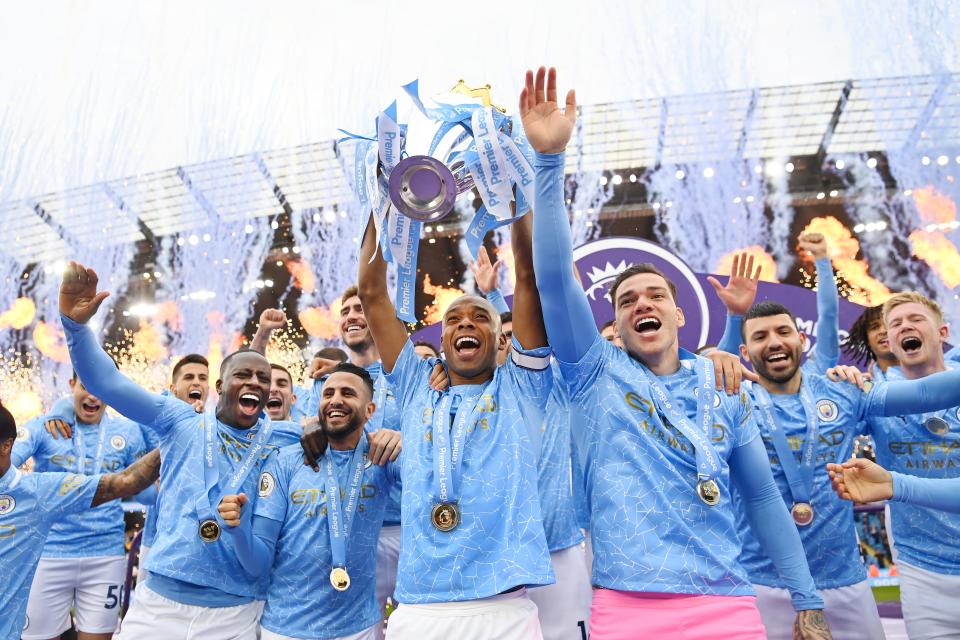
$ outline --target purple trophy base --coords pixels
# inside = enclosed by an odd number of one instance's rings
[[[400,161],[390,175],[389,186],[391,201],[401,213],[413,219],[425,222],[434,222],[442,219],[452,211],[457,194],[456,182],[452,173],[441,161],[429,156],[410,156]]]

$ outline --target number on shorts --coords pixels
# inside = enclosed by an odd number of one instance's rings
[[[118,606],[119,596],[118,591],[121,585],[110,585],[108,589],[107,596],[107,601],[103,608],[108,609],[114,609]]]
[[[581,640],[588,640],[588,636],[586,627],[585,622],[581,620],[577,624],[580,629],[581,635]]]

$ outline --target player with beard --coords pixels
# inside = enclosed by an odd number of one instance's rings
[[[158,514],[157,537],[147,565],[149,576],[121,625],[120,638],[138,640],[188,638],[221,639],[255,639],[261,606],[255,601],[263,597],[267,581],[252,579],[242,571],[232,537],[220,535],[222,525],[216,517],[216,507],[222,494],[246,493],[254,496],[261,465],[270,452],[298,440],[301,428],[297,425],[260,418],[269,393],[270,369],[265,357],[253,351],[238,351],[224,358],[216,386],[219,396],[218,404],[199,417],[192,406],[175,397],[147,392],[117,371],[86,325],[109,293],[97,291],[97,273],[72,261],[65,271],[60,290],[59,305],[71,358],[80,380],[95,394],[127,417],[157,432],[163,464],[160,482],[163,507]]]
[[[839,296],[825,237],[819,233],[804,233],[799,237],[798,244],[800,251],[808,254],[814,258],[817,277],[817,311],[816,340],[812,350],[803,364],[804,372],[824,374],[838,363],[840,354],[839,325]],[[711,276],[707,278],[728,310],[726,326],[718,348],[729,353],[737,353],[741,338],[744,315],[754,302],[761,270],[759,265],[754,269],[754,256],[743,253],[734,257],[732,271],[727,287],[722,287],[717,279]]]
[[[832,631],[842,638],[870,640],[884,636],[882,626],[859,552],[851,504],[838,500],[830,489],[830,480],[823,463],[835,463],[850,457],[854,437],[866,429],[864,421],[871,416],[898,415],[942,409],[960,402],[960,371],[938,374],[922,382],[904,381],[873,385],[866,394],[854,386],[834,383],[827,377],[802,371],[801,360],[807,336],[797,330],[794,315],[780,303],[766,301],[753,305],[744,316],[741,355],[750,361],[761,380],[749,389],[760,430],[778,488],[798,527],[814,580],[825,601],[825,615]],[[737,520],[744,546],[740,559],[758,593],[758,603],[770,640],[790,639],[793,616],[790,596],[776,570],[753,536],[745,514],[741,512]]]
[[[400,605],[390,618],[389,637],[397,639],[470,638],[540,638],[536,607],[526,596],[525,587],[553,583],[553,578],[537,492],[537,464],[541,421],[550,386],[549,358],[531,266],[529,215],[511,225],[516,277],[514,300],[514,351],[505,366],[496,366],[497,349],[504,340],[495,308],[481,296],[458,297],[443,313],[441,344],[450,377],[450,390],[440,393],[430,387],[431,364],[417,357],[403,322],[398,319],[387,289],[385,260],[380,256],[373,222],[368,222],[359,259],[359,299],[401,411],[405,450],[402,468],[402,539],[396,594]]]
[[[21,631],[31,632],[31,620],[44,625],[45,620],[26,616],[29,587],[40,560],[41,552],[51,528],[84,512],[138,493],[154,482],[159,471],[160,453],[153,451],[119,473],[102,474],[98,472],[89,475],[63,472],[20,473],[13,461],[12,456],[18,433],[14,419],[8,410],[0,404],[0,576],[0,639],[15,640],[21,637]],[[116,623],[116,601],[120,591],[114,588],[112,613],[114,627]],[[79,638],[90,637],[89,633],[81,632]]]
[[[245,494],[225,497],[218,508],[231,536],[236,536],[240,559],[246,572],[255,577],[272,574],[261,624],[261,637],[265,640],[283,640],[325,638],[348,638],[352,640],[374,640],[382,627],[382,616],[375,597],[376,546],[391,486],[399,479],[399,466],[393,463],[400,452],[400,433],[384,429],[382,433],[393,435],[393,445],[374,454],[370,450],[364,428],[374,412],[372,379],[366,370],[351,364],[339,364],[323,384],[318,419],[328,447],[318,460],[319,474],[302,463],[304,453],[300,445],[287,446],[268,462],[260,478],[259,498],[253,511],[253,527],[237,527],[250,511]]]
[[[960,546],[956,542],[960,537],[960,515],[939,511],[923,506],[892,502],[890,506],[894,544],[897,551],[902,607],[908,634],[911,639],[954,637],[960,627],[960,609],[954,605],[960,600]],[[955,406],[943,411],[891,418],[876,418],[869,421],[870,432],[876,444],[877,462],[891,471],[927,478],[954,478],[960,476],[960,450],[956,445],[960,430],[960,407]],[[936,373],[960,368],[955,362],[947,362],[942,349],[950,333],[938,304],[918,292],[907,292],[894,295],[884,303],[883,312],[890,348],[899,363],[899,372],[904,379],[931,383]]]
[[[798,534],[778,494],[746,396],[718,394],[712,359],[700,358],[678,348],[678,330],[685,320],[672,284],[653,265],[636,265],[622,272],[609,290],[623,351],[604,339],[597,330],[586,295],[569,267],[573,260],[571,236],[563,192],[564,150],[576,123],[575,92],[568,92],[565,111],[558,110],[555,69],[540,68],[535,76],[528,70],[519,103],[525,134],[536,152],[535,267],[547,330],[577,419],[570,421],[575,450],[583,463],[591,515],[594,590],[590,626],[593,640],[644,637],[672,637],[682,628],[686,639],[766,638],[749,579],[737,558],[741,547],[731,497],[733,481],[743,496],[752,526],[794,595],[796,638],[831,638],[822,613],[823,601],[815,591]],[[714,354],[720,362],[735,360],[728,354]]]
[[[71,627],[71,609],[74,613],[80,640],[109,640],[118,625],[119,597],[126,569],[123,511],[118,499],[64,518],[53,524],[42,553],[31,590],[27,614],[32,623],[22,636],[28,640],[44,640],[57,637]],[[66,418],[73,424],[63,424],[67,437],[58,437],[56,430],[46,430],[43,426],[52,415],[29,422],[24,437],[18,439],[11,453],[13,466],[18,467],[32,456],[35,472],[65,472],[91,476],[124,470],[149,450],[139,427],[128,420],[107,414],[105,403],[87,390],[74,373],[69,383],[72,393]]]

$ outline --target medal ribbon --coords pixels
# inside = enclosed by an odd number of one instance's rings
[[[382,373],[375,378],[375,412],[368,424],[367,431],[376,431],[382,428],[386,413],[385,406],[388,385]]]
[[[272,421],[265,414],[260,423],[260,427],[243,458],[229,478],[226,485],[221,491],[219,486],[220,472],[215,449],[216,443],[217,419],[214,407],[203,413],[201,419],[204,435],[203,471],[204,489],[195,501],[199,521],[214,520],[214,505],[218,504],[223,495],[235,494],[252,471],[272,432]],[[215,501],[210,498],[212,493],[219,494]]]
[[[769,432],[775,449],[788,483],[794,503],[810,503],[814,473],[814,454],[819,435],[819,421],[816,407],[808,386],[802,379],[799,394],[807,428],[799,465],[790,447],[785,433],[778,425],[774,417],[772,402],[768,391],[758,383],[753,385],[754,396],[760,406],[759,419]]]
[[[454,426],[450,434],[450,409],[453,393],[447,392],[443,394],[438,405],[434,409],[432,424],[432,432],[435,498],[441,503],[458,502],[461,494],[460,475],[468,423],[473,425],[480,410],[480,400],[486,391],[491,388],[492,380],[485,385],[479,394],[463,396],[456,413]]]
[[[77,473],[81,475],[86,475],[85,466],[85,454],[84,439],[82,425],[77,421],[73,434],[75,448],[75,452],[77,459]],[[91,474],[92,476],[98,474],[102,464],[106,433],[105,426],[102,419],[98,427],[99,438]]]
[[[720,458],[707,436],[713,424],[713,407],[714,391],[712,383],[714,379],[713,363],[705,358],[695,357],[694,365],[698,383],[697,406],[698,425],[694,425],[683,411],[682,406],[670,393],[660,379],[640,363],[640,366],[654,392],[657,406],[677,429],[691,442],[695,450],[698,480],[710,480],[717,481],[721,472]]]
[[[333,567],[346,568],[346,543],[350,528],[356,511],[365,464],[365,455],[369,446],[366,434],[361,434],[360,441],[354,451],[349,468],[352,472],[348,489],[346,509],[344,511],[340,498],[340,489],[333,462],[333,456],[329,450],[325,454],[325,466],[326,470],[325,491],[327,510],[327,518]]]

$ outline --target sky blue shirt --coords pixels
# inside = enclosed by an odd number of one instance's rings
[[[125,418],[105,414],[99,424],[90,425],[72,421],[73,436],[70,440],[50,435],[43,425],[50,415],[27,423],[25,437],[15,440],[11,458],[14,466],[20,466],[30,457],[34,458],[36,472],[58,472],[81,473],[78,451],[79,441],[83,446],[83,475],[95,475],[120,471],[132,464],[147,451],[139,426]],[[120,500],[114,500],[59,520],[52,527],[42,554],[46,558],[68,558],[124,555],[124,519]],[[102,433],[103,440],[99,466],[94,468]]]
[[[809,388],[817,411],[819,428],[817,446],[814,452],[814,471],[811,501],[815,515],[810,525],[798,528],[811,573],[818,589],[833,588],[854,584],[867,578],[856,537],[852,502],[839,499],[833,491],[825,463],[841,463],[851,456],[853,438],[865,430],[864,419],[871,412],[870,403],[882,404],[886,389],[884,385],[876,385],[867,395],[854,385],[832,382],[823,376],[803,374],[803,379]],[[799,394],[769,394],[774,415],[799,463],[805,446],[807,426],[803,407]],[[744,513],[740,510],[738,514],[738,527],[743,543],[741,561],[753,583],[780,588],[785,586],[776,569],[753,535]],[[775,480],[788,509],[794,503],[788,482],[767,427],[762,421],[758,421]]]
[[[419,357],[408,340],[387,379],[396,393],[402,416],[403,454],[400,460],[403,487],[401,545],[395,598],[402,603],[425,603],[472,600],[492,596],[520,585],[543,585],[555,582],[543,527],[537,489],[537,466],[541,420],[550,389],[549,348],[526,353],[540,357],[544,368],[538,371],[518,366],[512,358],[503,366],[496,368],[489,388],[475,401],[483,408],[473,426],[468,424],[461,469],[460,525],[448,533],[433,527],[430,515],[435,501],[432,435],[433,412],[442,396],[428,386],[432,363]],[[469,397],[480,390],[451,388],[448,392]]]
[[[316,472],[303,464],[303,450],[298,444],[283,448],[268,464],[261,476],[259,496],[254,512],[256,518],[268,518],[281,523],[272,569],[272,575],[261,624],[273,633],[296,638],[330,638],[351,635],[371,626],[381,619],[375,597],[377,542],[391,488],[399,478],[398,463],[388,463],[383,467],[366,462],[362,477],[359,498],[346,543],[347,565],[351,583],[347,591],[335,591],[329,580],[329,573],[333,566],[327,518],[327,504],[325,492],[326,457],[331,456],[335,465],[344,515],[353,470],[351,466],[353,451],[342,451],[329,448],[319,461],[320,471]]]
[[[15,640],[19,638],[24,625],[30,587],[49,531],[55,523],[89,509],[100,480],[100,475],[87,476],[70,473],[22,473],[12,466],[0,479],[0,585],[0,640]]]
[[[934,412],[945,419],[951,428],[946,435],[935,435],[926,429],[921,415],[908,415],[901,417],[873,418],[867,422],[876,446],[877,462],[891,471],[927,478],[960,478],[960,405],[942,412]],[[897,502],[890,505],[894,544],[902,561],[932,572],[960,576],[960,514],[941,511],[922,506]],[[952,361],[947,363],[948,370],[957,370],[960,365]]]
[[[538,484],[544,528],[550,552],[569,548],[584,539],[578,523],[574,500],[571,463],[570,422],[571,417],[569,402],[563,385],[553,383],[541,430],[541,453],[538,465]],[[552,362],[554,380],[558,380],[560,375],[558,365]]]

